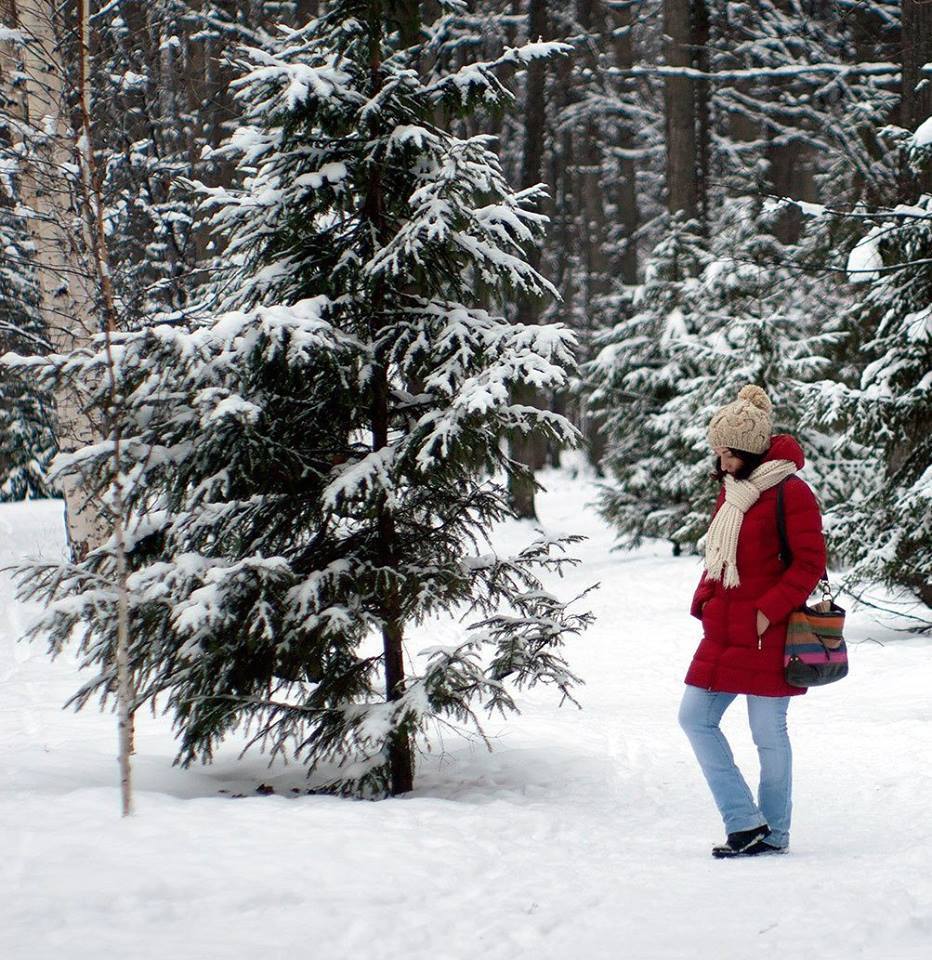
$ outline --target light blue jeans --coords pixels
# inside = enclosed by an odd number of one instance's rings
[[[789,697],[746,696],[752,736],[760,757],[760,778],[757,803],[735,763],[731,748],[719,726],[723,714],[738,694],[711,691],[687,685],[679,711],[679,722],[688,737],[724,822],[726,833],[750,830],[765,823],[773,830],[766,842],[779,847],[788,847],[792,804],[792,756],[786,721]]]

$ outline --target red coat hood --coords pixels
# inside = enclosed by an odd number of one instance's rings
[[[764,462],[778,460],[788,460],[794,463],[798,471],[804,466],[804,455],[801,447],[794,437],[784,434],[779,434],[771,437],[771,445],[764,457]]]

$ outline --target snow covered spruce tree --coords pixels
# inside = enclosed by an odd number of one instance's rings
[[[490,64],[474,64],[428,84],[419,79],[417,6],[361,0],[339,0],[301,30],[282,29],[262,48],[243,49],[236,89],[244,117],[222,152],[240,165],[241,189],[202,188],[213,224],[227,243],[220,311],[185,327],[161,325],[115,337],[125,497],[130,515],[131,663],[139,705],[155,701],[175,714],[182,763],[209,758],[224,734],[243,727],[273,754],[296,756],[335,792],[375,796],[412,789],[414,739],[435,721],[477,724],[477,710],[513,710],[513,688],[549,683],[567,698],[575,681],[559,648],[591,619],[544,591],[538,574],[567,564],[566,540],[537,539],[516,557],[496,556],[484,539],[492,522],[510,514],[504,483],[520,466],[502,453],[508,433],[537,430],[559,443],[577,443],[576,431],[561,417],[509,401],[513,386],[560,387],[572,362],[573,337],[562,327],[510,325],[490,307],[511,290],[546,296],[553,289],[523,258],[544,225],[533,209],[538,190],[511,191],[486,137],[456,138],[431,122],[439,105],[505,104],[509,97]],[[114,562],[107,544],[79,567],[36,566],[23,574],[27,591],[50,602],[36,633],[50,635],[53,651],[83,622],[83,655],[98,673],[73,699],[79,704],[114,691],[115,600],[97,575]],[[405,653],[405,630],[435,614],[475,616],[461,643]],[[100,444],[71,459],[103,484],[112,482],[112,460]],[[108,360],[101,349],[57,365],[93,383]],[[516,65],[558,52],[558,45],[537,44],[505,52],[498,63]]]
[[[754,199],[740,199],[724,205],[718,213],[713,237],[705,241],[674,223],[669,237],[655,248],[643,284],[634,291],[631,319],[622,321],[606,336],[604,349],[586,369],[595,402],[606,411],[606,462],[614,481],[604,486],[599,507],[626,543],[637,543],[646,536],[670,539],[677,548],[694,548],[708,525],[709,484],[712,462],[705,431],[712,413],[750,382],[764,386],[774,401],[778,428],[796,429],[800,418],[801,386],[825,374],[833,335],[821,332],[831,299],[825,297],[822,312],[816,305],[815,284],[793,269],[794,248],[780,243],[771,232],[778,210],[762,210]]]
[[[685,490],[678,496],[658,481],[669,471],[670,447],[683,444],[684,437],[667,435],[658,421],[665,404],[676,396],[689,373],[682,356],[675,357],[671,348],[675,339],[696,331],[701,323],[696,313],[701,275],[711,259],[695,223],[677,215],[672,219],[666,236],[655,246],[646,263],[643,284],[620,288],[611,300],[621,319],[593,340],[598,354],[584,366],[581,385],[590,415],[598,418],[605,445],[603,467],[612,480],[601,488],[599,510],[618,531],[623,544],[638,545],[644,537],[673,538],[689,494]]]
[[[50,496],[47,472],[56,447],[52,421],[53,409],[52,397],[28,378],[11,368],[0,365],[0,501]],[[34,249],[27,236],[23,217],[16,212],[12,167],[8,165],[0,187],[0,356],[9,351],[43,354],[48,348],[45,326],[40,312],[38,282],[33,263]],[[0,122],[0,139],[4,132]]]
[[[836,376],[811,388],[808,418],[838,430],[836,447],[860,475],[855,495],[835,506],[827,515],[827,531],[834,550],[851,565],[847,580],[853,587],[876,582],[908,592],[932,608],[932,282],[928,267],[932,252],[932,199],[926,195],[919,203],[895,208],[888,221],[879,223],[853,252],[848,264],[864,271],[851,277],[860,280],[863,294],[846,313],[839,328],[846,336],[847,376]]]

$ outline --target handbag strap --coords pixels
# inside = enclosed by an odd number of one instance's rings
[[[786,478],[777,485],[777,500],[776,515],[778,535],[780,544],[780,559],[787,568],[792,564],[793,556],[788,540],[786,524],[784,501],[784,486]]]
[[[777,485],[777,501],[776,512],[777,528],[780,545],[780,551],[779,556],[785,567],[789,567],[793,561],[793,554],[788,540],[784,502],[784,485],[789,478],[786,478]],[[819,581],[826,586],[824,592],[830,595],[830,586],[826,567]]]

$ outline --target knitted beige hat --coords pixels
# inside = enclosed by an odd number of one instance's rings
[[[736,400],[719,409],[713,416],[708,426],[708,441],[713,448],[722,447],[757,454],[765,453],[770,445],[772,431],[771,402],[763,389],[755,385],[748,385],[741,389]]]

